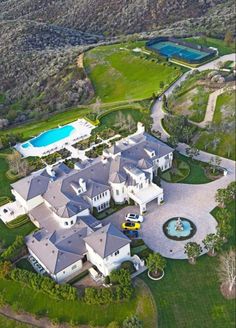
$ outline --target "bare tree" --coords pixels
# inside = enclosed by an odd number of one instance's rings
[[[236,257],[235,251],[231,250],[221,255],[219,259],[220,261],[218,272],[219,278],[222,284],[226,289],[229,294],[232,294],[234,287],[235,289],[236,282],[236,278],[235,259],[235,255]]]
[[[16,173],[17,174],[19,174],[21,169],[21,159],[22,161],[20,153],[16,151],[13,151],[13,153],[7,156],[9,157],[7,157],[8,161],[10,170]]]
[[[11,171],[18,175],[25,176],[28,174],[29,170],[29,165],[27,161],[21,157],[20,153],[16,151],[15,150],[12,154],[8,155],[7,160],[8,158],[9,167]]]
[[[102,105],[101,101],[99,97],[97,97],[95,103],[94,103],[91,105],[93,113],[97,115],[97,113],[98,115],[101,109],[101,105]]]

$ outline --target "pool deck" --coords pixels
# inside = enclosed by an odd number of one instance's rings
[[[78,119],[78,120],[68,124],[68,125],[73,126],[75,130],[67,137],[46,146],[39,147],[35,147],[31,144],[30,144],[30,140],[26,141],[26,142],[17,144],[14,148],[21,153],[23,157],[35,156],[40,157],[46,156],[50,154],[60,150],[66,147],[74,144],[78,142],[79,141],[89,138],[90,134],[91,136],[91,131],[96,127],[84,119]],[[27,143],[27,142],[31,145],[30,146],[26,148],[25,148],[21,146]],[[46,132],[45,130],[41,133]],[[34,136],[37,137],[39,136]]]

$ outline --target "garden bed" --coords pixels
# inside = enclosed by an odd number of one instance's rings
[[[30,220],[27,214],[24,214],[17,217],[17,218],[11,221],[6,224],[8,228],[13,229],[20,227],[29,222],[30,222]]]

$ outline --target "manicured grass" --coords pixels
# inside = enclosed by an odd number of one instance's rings
[[[10,182],[6,176],[6,173],[8,169],[8,164],[6,158],[2,157],[0,157],[0,197],[3,196],[11,197],[11,195]]]
[[[235,52],[235,47],[233,42],[232,45],[228,46],[226,44],[223,39],[219,39],[207,37],[192,37],[190,38],[186,38],[185,41],[187,41],[204,46],[209,47],[213,47],[218,49],[220,57],[221,56],[226,54],[230,54]]]
[[[141,278],[147,283],[151,290],[156,301],[158,314],[158,328],[187,328],[191,327],[198,328],[231,328],[235,327],[235,300],[227,300],[220,294],[220,283],[217,276],[218,257],[210,257],[205,255],[197,259],[197,265],[191,265],[185,260],[167,260],[167,266],[165,270],[165,276],[161,281],[157,282],[152,281],[147,277],[147,273],[142,274]],[[224,249],[228,249],[232,246],[235,246],[235,224],[235,203],[233,202],[226,207],[231,212],[232,216],[231,222],[232,226],[232,235]],[[216,207],[211,213],[215,216],[219,208]]]
[[[234,114],[235,108],[236,94],[233,90],[222,94],[217,98],[216,106],[214,114],[213,121],[217,127],[214,132],[210,132],[207,130],[202,131],[198,139],[196,144],[198,148],[217,155],[235,160],[235,155],[236,155],[234,146],[235,142],[235,135]],[[225,124],[227,124],[227,128],[223,128]],[[216,144],[213,143],[216,142]]]
[[[35,271],[31,264],[30,263],[26,258],[24,258],[20,260],[16,263],[17,268],[23,269],[29,271],[36,273],[35,272]]]
[[[170,169],[167,171],[161,173],[161,178],[168,182],[173,182],[171,183],[179,182],[186,178],[190,173],[190,167],[188,163],[184,161],[183,161],[179,158],[178,157],[175,161],[175,165]]]
[[[179,182],[181,183],[196,184],[202,184],[210,182],[211,180],[205,175],[204,168],[205,163],[200,162],[196,160],[192,160],[189,158],[183,155],[179,154],[176,155],[176,157],[187,163],[190,167],[190,172],[188,176]]]
[[[165,62],[157,62],[157,59],[145,59],[143,54],[135,53],[131,50],[137,46],[142,46],[143,42],[139,43],[137,42],[134,44],[123,44],[104,46],[98,47],[86,52],[84,60],[85,67],[94,86],[97,95],[104,102],[111,102],[138,99],[150,98],[154,92],[161,92],[160,85],[161,80],[167,86],[181,74],[181,69]]]
[[[19,235],[25,236],[27,235],[35,229],[37,228],[32,224],[34,223],[29,222],[22,226],[14,229],[9,229],[0,219],[0,240],[3,241],[3,242],[6,247],[12,244],[18,234]]]
[[[196,266],[191,265],[185,260],[176,261],[172,260],[167,260],[167,267],[165,271],[165,276],[160,282],[153,282],[148,278],[146,272],[141,276],[150,288],[156,301],[159,321],[158,328],[187,328],[191,327],[198,328],[222,328],[224,327],[231,328],[235,327],[234,314],[234,301],[225,300],[220,292],[220,286],[217,275],[216,270],[218,259],[209,257],[206,255],[198,259]]]
[[[33,328],[33,326],[31,325],[26,324],[22,323],[19,322],[8,318],[9,317],[6,317],[0,314],[0,327],[5,328]]]
[[[74,121],[84,116],[89,113],[90,109],[75,108],[77,109],[72,109],[62,113],[56,114],[45,120],[37,122],[25,124],[18,127],[13,128],[5,130],[0,132],[0,137],[2,134],[11,133],[22,133],[24,139],[32,138],[33,137],[46,130],[48,130],[56,127],[59,125],[64,125]]]

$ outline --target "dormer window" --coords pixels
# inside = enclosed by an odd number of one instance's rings
[[[155,152],[154,151],[151,153],[151,157],[154,157],[155,156]]]

